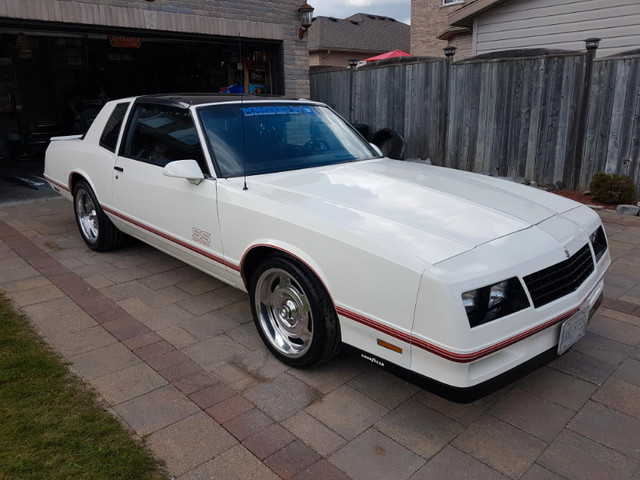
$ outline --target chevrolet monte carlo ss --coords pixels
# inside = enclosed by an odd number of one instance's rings
[[[439,167],[385,158],[325,104],[277,98],[201,95],[153,95],[107,102],[85,135],[53,139],[46,153],[45,176],[54,189],[72,202],[80,234],[90,249],[101,251],[119,247],[126,235],[133,236],[249,294],[254,321],[265,344],[278,359],[292,367],[309,367],[332,359],[343,343],[356,347],[371,361],[403,368],[451,387],[474,387],[554,348],[560,355],[584,334],[587,323],[603,294],[603,276],[611,261],[601,219],[591,209],[564,198],[505,180]]]

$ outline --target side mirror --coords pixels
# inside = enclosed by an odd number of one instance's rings
[[[190,159],[188,160],[179,160],[168,163],[163,169],[163,175],[175,178],[183,178],[189,181],[190,183],[198,185],[204,178],[204,176],[198,164],[195,160]]]

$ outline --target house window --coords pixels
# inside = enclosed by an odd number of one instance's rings
[[[442,0],[444,6],[461,3],[464,3],[464,0]]]

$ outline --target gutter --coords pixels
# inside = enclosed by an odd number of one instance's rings
[[[473,25],[473,18],[499,5],[508,0],[475,0],[448,15],[448,22],[450,26],[463,27],[467,27],[471,28]]]

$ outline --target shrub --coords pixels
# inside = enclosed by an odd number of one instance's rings
[[[590,185],[590,190],[595,200],[603,203],[620,204],[631,203],[635,195],[635,187],[633,181],[629,176],[623,175],[608,174],[600,172],[595,174]]]

